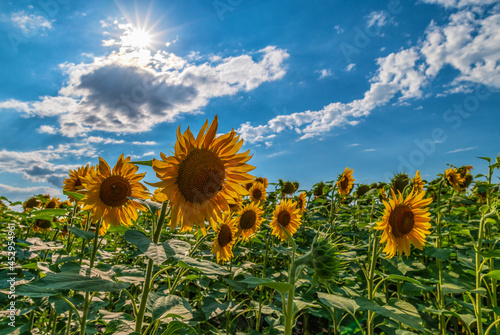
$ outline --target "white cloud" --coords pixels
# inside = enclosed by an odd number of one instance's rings
[[[337,34],[342,34],[344,31],[345,30],[338,25],[335,25],[334,28]]]
[[[57,131],[54,127],[47,125],[43,125],[39,128],[36,130],[40,133],[56,134],[57,132]]]
[[[473,150],[478,148],[476,147],[469,147],[467,148],[461,148],[450,151],[447,152],[447,154],[468,151]]]
[[[469,6],[486,5],[492,4],[498,1],[496,0],[421,0],[424,2],[430,4],[435,4],[443,6],[447,8],[461,8]]]
[[[354,69],[356,65],[355,63],[352,63],[348,65],[345,70],[346,71],[348,72]]]
[[[372,11],[367,17],[367,27],[371,27],[375,25],[379,27],[385,26],[385,25],[389,23],[389,19],[386,11]]]
[[[32,36],[41,31],[42,32],[46,30],[52,29],[52,24],[54,20],[50,21],[43,16],[42,15],[28,14],[24,11],[20,11],[11,14],[11,20],[14,25],[22,31],[24,35],[28,36]]]
[[[320,73],[320,77],[318,78],[322,79],[333,76],[333,74],[330,69],[322,69],[318,71],[316,71]]]
[[[377,150],[372,148],[370,149],[366,149],[363,151],[368,152],[373,152]]]
[[[143,142],[137,141],[133,141],[132,144],[135,145],[149,145],[147,146],[153,145],[157,145],[157,142],[153,141],[147,141]]]
[[[89,143],[93,143],[112,144],[121,144],[125,142],[124,140],[119,140],[108,138],[104,138],[97,136],[91,136],[86,138],[85,137],[84,141]]]
[[[147,152],[142,155],[142,157],[151,156],[155,156],[155,152],[153,151],[149,151],[151,152]]]
[[[369,90],[365,92],[362,98],[345,103],[333,102],[317,111],[307,111],[274,117],[265,124],[253,126],[248,122],[242,124],[238,130],[249,143],[264,141],[274,134],[280,133],[286,129],[291,129],[300,135],[299,139],[312,138],[331,131],[335,127],[359,124],[361,118],[368,115],[375,109],[384,105],[395,99],[393,105],[409,105],[409,100],[423,98],[422,88],[433,80],[445,66],[450,66],[458,70],[459,74],[451,83],[447,93],[467,92],[466,86],[475,83],[500,88],[500,16],[497,8],[488,13],[475,12],[465,10],[450,15],[449,22],[443,26],[437,26],[434,22],[430,24],[422,40],[419,44],[381,58],[377,59],[378,69],[370,80],[371,84]]]
[[[353,144],[348,145],[348,147],[353,147],[361,145],[358,143],[353,143]]]
[[[213,98],[231,95],[241,91],[251,91],[263,83],[281,79],[285,74],[284,60],[289,56],[285,50],[270,46],[264,48],[252,55],[246,54],[221,59],[215,66],[208,63],[192,64],[187,60],[170,53],[161,50],[154,53],[144,48],[134,48],[122,43],[119,50],[104,57],[94,57],[90,63],[71,64],[67,63],[60,66],[69,78],[57,96],[45,96],[36,101],[26,101],[10,100],[0,102],[0,109],[12,109],[20,111],[26,116],[57,116],[59,125],[58,132],[69,137],[82,136],[93,130],[121,133],[138,133],[148,131],[161,122],[172,122],[181,115],[201,113],[201,109]],[[131,29],[128,25],[118,25],[122,30]]]
[[[17,201],[24,201],[34,195],[41,194],[49,194],[52,196],[62,196],[61,188],[56,188],[44,186],[38,186],[22,188],[3,184],[0,184],[0,194],[4,196],[12,202]]]

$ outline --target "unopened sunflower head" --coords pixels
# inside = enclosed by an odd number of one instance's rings
[[[338,241],[331,241],[327,239],[320,239],[314,243],[312,247],[312,268],[315,272],[315,276],[320,282],[335,281],[345,267],[345,263],[342,259]]]
[[[324,182],[319,182],[321,183],[316,184],[315,188],[313,189],[313,193],[316,198],[319,197],[320,197],[325,193],[324,189],[326,186]]]
[[[391,181],[391,188],[394,193],[398,193],[398,192],[403,194],[405,189],[408,185],[410,181],[409,176],[405,173],[400,173],[396,175],[395,175]]]
[[[360,184],[356,190],[355,195],[356,193],[356,197],[360,198],[364,195],[369,191],[370,191],[370,186],[369,186],[365,184]]]
[[[205,220],[211,221],[220,213],[229,210],[228,200],[247,195],[248,191],[242,186],[253,181],[253,176],[247,173],[256,167],[246,164],[251,157],[249,151],[239,152],[244,142],[234,130],[216,138],[218,123],[217,115],[210,125],[207,120],[196,137],[192,134],[189,128],[182,134],[178,127],[174,154],[170,156],[161,153],[161,160],[153,159],[153,168],[160,181],[149,185],[162,188],[162,192],[166,194],[171,206],[171,230],[181,223],[181,231],[190,231],[195,225],[205,234]]]
[[[349,195],[353,188],[355,179],[353,177],[353,172],[354,170],[347,167],[346,167],[341,175],[340,174],[337,180],[337,184],[338,191],[340,195],[345,196]]]
[[[281,193],[286,196],[288,195],[292,195],[298,189],[299,185],[299,183],[295,181],[295,182],[290,181],[286,181],[282,183],[281,189]]]

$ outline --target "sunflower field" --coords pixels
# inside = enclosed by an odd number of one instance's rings
[[[179,126],[174,151],[149,161],[133,161],[122,155],[111,165],[102,158],[93,166],[88,165],[69,171],[63,187],[67,200],[40,194],[17,204],[1,196],[0,217],[2,245],[0,276],[0,334],[252,334],[395,334],[400,335],[423,334],[500,334],[499,282],[500,278],[499,184],[494,175],[500,164],[500,158],[478,157],[488,163],[487,171],[476,171],[472,165],[443,167],[443,172],[431,181],[423,181],[420,175],[396,174],[390,183],[359,184],[355,182],[356,172],[348,167],[332,180],[317,183],[311,190],[302,190],[298,181],[270,181],[266,178],[252,175],[251,154],[241,150],[243,142],[235,131],[217,135],[217,116],[210,124],[208,119],[195,137],[188,127],[183,133]],[[156,183],[145,183],[138,164],[156,175]]]

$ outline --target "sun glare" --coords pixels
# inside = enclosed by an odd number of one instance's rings
[[[135,29],[125,36],[123,36],[123,40],[124,44],[131,47],[138,48],[140,49],[149,47],[151,43],[152,39],[151,35],[146,31],[138,29]]]

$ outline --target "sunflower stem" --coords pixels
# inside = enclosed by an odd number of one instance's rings
[[[89,276],[91,276],[91,271],[93,267],[95,260],[96,253],[98,245],[99,232],[102,221],[102,217],[101,219],[97,221],[95,228],[95,234],[94,238],[93,245],[89,267]],[[90,296],[90,292],[86,292],[85,295],[83,314],[80,324],[81,324],[81,330],[80,334],[85,335],[86,325],[89,307],[90,307],[90,302],[91,298]]]
[[[151,258],[148,261],[145,279],[140,306],[137,315],[136,321],[135,332],[142,333],[141,331],[145,312],[146,308],[146,304],[151,287],[152,271],[153,273],[154,262]],[[166,215],[166,212],[168,201],[164,201],[162,205],[161,212],[154,230],[153,243],[157,244],[159,240]]]
[[[376,231],[373,235],[373,244],[372,248],[371,259],[367,281],[368,295],[368,299],[373,302],[375,290],[373,286],[374,282],[375,269],[378,256],[378,249],[379,243],[378,234]],[[374,312],[369,310],[367,320],[367,335],[374,335],[374,326],[373,322]]]
[[[481,218],[479,228],[479,233],[477,242],[476,247],[475,259],[476,267],[476,291],[481,287],[481,279],[482,281],[481,275],[482,269],[481,258],[480,251],[481,253],[484,231],[485,218],[485,214],[483,211]],[[477,330],[477,335],[483,335],[482,314],[482,293],[476,293],[476,305],[475,312],[476,310]]]
[[[304,264],[303,260],[302,262],[303,256],[300,262],[295,262],[296,247],[296,243],[286,229],[284,229],[292,245],[292,251],[290,267],[289,272],[289,283],[291,286],[290,290],[288,291],[287,302],[284,306],[285,324],[285,335],[291,335],[294,321],[294,309],[293,311],[294,303],[294,295],[297,267]]]
[[[442,179],[438,185],[437,200],[437,212],[436,227],[437,233],[436,246],[437,250],[442,248],[441,220],[441,212],[440,208],[441,204],[441,192],[444,179]],[[436,261],[438,269],[437,297],[437,298],[440,311],[445,308],[444,297],[442,289],[443,281],[442,261],[438,258],[436,258]],[[445,316],[442,312],[439,316],[439,323],[440,333],[443,335],[446,335]]]
[[[259,306],[256,318],[256,327],[255,329],[260,332],[260,325],[262,306],[263,294],[264,296],[265,289],[263,285],[259,285]],[[269,242],[272,236],[268,230],[267,236],[265,253],[263,267],[262,278],[265,278],[266,274],[266,270],[268,257]]]

